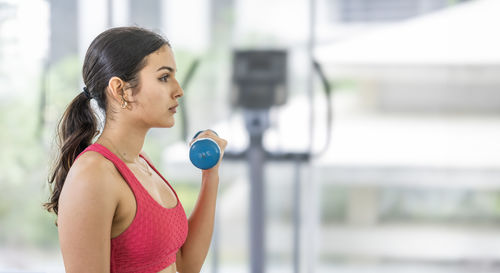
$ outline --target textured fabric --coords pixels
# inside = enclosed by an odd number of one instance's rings
[[[95,151],[100,153],[114,164],[132,190],[136,200],[137,207],[135,216],[131,224],[125,231],[115,238],[111,239],[111,273],[124,273],[129,272],[142,273],[157,272],[167,267],[176,261],[176,254],[185,241],[187,236],[188,228],[187,217],[178,197],[177,194],[168,182],[147,159],[143,158],[151,167],[167,184],[175,194],[177,201],[177,205],[173,208],[165,208],[154,200],[123,161],[105,147],[96,142],[85,149],[80,155],[87,151]]]

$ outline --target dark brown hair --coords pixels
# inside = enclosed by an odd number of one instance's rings
[[[92,99],[95,99],[100,109],[106,114],[106,88],[110,79],[116,76],[126,82],[132,89],[139,85],[137,74],[146,64],[145,57],[166,45],[170,46],[169,42],[160,35],[151,31],[137,27],[119,27],[106,30],[95,38],[87,50],[82,69],[83,81]],[[50,173],[48,182],[51,189],[51,194],[48,201],[44,205],[47,210],[58,214],[58,200],[69,170],[76,158],[92,141],[99,133],[97,119],[91,108],[90,99],[81,91],[70,103],[59,121],[57,128],[57,144],[58,148],[56,160]]]

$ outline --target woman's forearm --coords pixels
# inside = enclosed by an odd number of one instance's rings
[[[219,181],[218,168],[215,170],[211,170],[203,171],[201,187],[197,202],[188,220],[189,231],[186,241],[181,249],[181,264],[178,264],[178,271],[184,273],[199,272],[203,264],[209,249],[213,232],[216,203]]]

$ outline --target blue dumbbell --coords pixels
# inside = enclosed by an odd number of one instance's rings
[[[192,143],[189,154],[190,160],[197,168],[205,170],[209,169],[215,166],[218,162],[220,158],[221,150],[218,144],[213,140],[209,138],[200,138]],[[200,131],[192,138],[194,139],[204,131]],[[213,132],[217,135],[213,130]]]

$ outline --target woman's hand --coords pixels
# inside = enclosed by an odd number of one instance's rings
[[[209,138],[216,142],[218,145],[220,149],[220,158],[216,165],[210,169],[204,170],[203,169],[203,173],[217,173],[223,157],[225,149],[227,145],[227,141],[226,140],[221,138],[212,130],[208,129],[200,133],[191,141],[189,145],[191,146],[193,142],[201,138]]]

